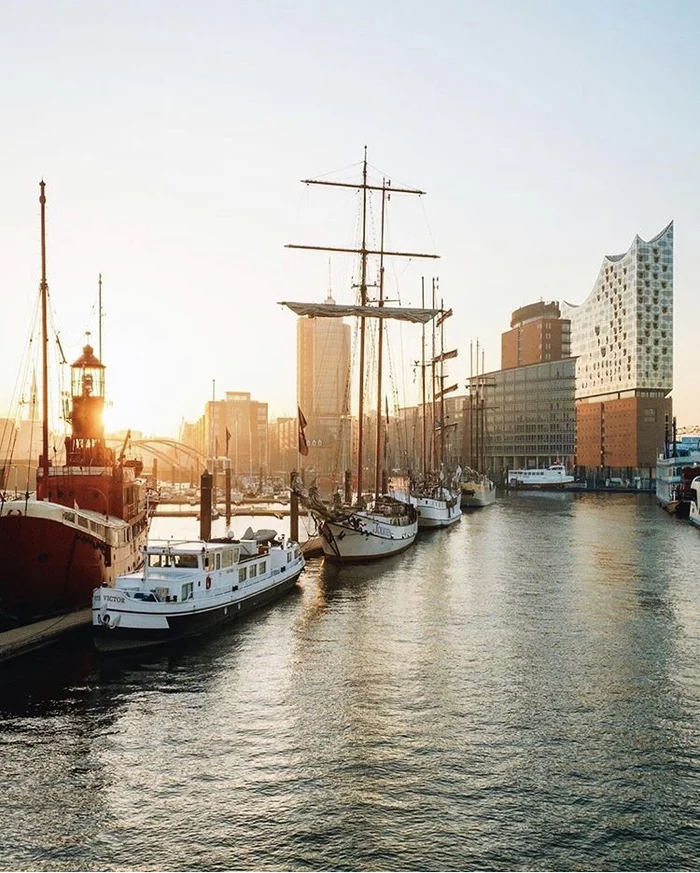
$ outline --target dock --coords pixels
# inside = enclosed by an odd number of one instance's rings
[[[245,505],[231,506],[231,519],[237,516],[254,517],[273,517],[282,518],[290,516],[290,506],[278,506],[274,507]],[[154,513],[154,517],[171,518],[198,518],[200,510],[198,506],[189,506],[181,503],[179,510],[174,509],[172,504],[159,504]],[[216,507],[220,517],[225,517],[225,507],[221,505]],[[299,509],[299,516],[308,516],[308,511]]]
[[[12,659],[48,645],[66,636],[90,625],[92,620],[92,608],[88,607],[71,613],[43,620],[19,627],[0,632],[0,662]]]

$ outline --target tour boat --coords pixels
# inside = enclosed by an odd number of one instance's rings
[[[435,257],[437,256],[384,251],[384,223],[385,205],[390,194],[423,194],[419,190],[394,187],[384,179],[381,186],[367,183],[367,152],[365,148],[362,182],[356,184],[314,180],[304,180],[306,184],[357,188],[362,194],[361,245],[356,249],[321,247],[325,250],[360,254],[359,305],[340,305],[333,302],[318,303],[280,302],[298,315],[313,318],[355,316],[359,318],[358,429],[356,448],[356,498],[353,502],[349,493],[328,507],[313,489],[305,491],[298,480],[293,487],[302,504],[308,508],[319,523],[325,559],[341,562],[373,560],[395,554],[409,547],[415,540],[418,528],[416,507],[389,495],[382,487],[382,393],[383,329],[379,329],[377,339],[376,442],[373,495],[366,495],[363,489],[365,422],[364,404],[367,361],[365,360],[366,322],[370,318],[382,325],[386,318],[425,324],[439,313],[433,309],[386,306],[383,292],[383,259],[388,256]],[[375,190],[381,192],[380,246],[378,251],[368,247],[368,193]],[[378,301],[374,305],[368,297],[368,258],[371,253],[380,257]],[[300,451],[305,454],[309,450],[302,439],[305,422],[299,410]],[[318,246],[291,245],[287,247],[319,250]]]
[[[255,534],[249,529],[239,541],[232,537],[185,541],[151,541],[143,549],[144,563],[141,571],[120,576],[113,587],[104,586],[94,589],[92,606],[93,641],[99,651],[120,651],[148,647],[200,634],[239,617],[278,598],[293,588],[305,566],[305,560],[297,543],[276,535],[274,531],[262,531]]]
[[[461,490],[461,508],[479,508],[488,506],[496,502],[496,486],[490,478],[470,468],[466,468],[462,473]]]
[[[37,472],[36,496],[9,500],[0,495],[0,612],[6,617],[22,623],[83,608],[89,608],[94,587],[113,583],[118,575],[135,570],[142,562],[140,547],[146,542],[150,514],[140,477],[142,462],[124,458],[128,436],[118,456],[105,444],[103,423],[105,368],[89,344],[71,367],[71,398],[67,419],[71,425],[71,435],[65,438],[65,457],[62,464],[50,458],[48,428],[47,287],[45,265],[45,182],[41,182],[41,214],[42,277],[41,281],[43,374],[42,449]]]
[[[507,483],[510,488],[556,488],[574,482],[574,476],[567,473],[564,465],[557,463],[546,468],[536,469],[517,469],[508,471]]]
[[[690,498],[688,519],[690,523],[697,527],[700,527],[700,476],[696,476],[690,484],[691,500]]]

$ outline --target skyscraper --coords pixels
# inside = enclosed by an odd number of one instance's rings
[[[664,420],[671,412],[673,340],[673,222],[648,242],[636,235],[627,253],[605,256],[592,291],[582,305],[562,304],[562,315],[571,320],[571,354],[577,358],[576,379],[577,463],[582,466],[643,469],[652,467],[664,439]]]
[[[300,317],[297,323],[297,375],[299,404],[309,422],[322,417],[336,417],[349,415],[350,377],[350,345],[351,327],[341,319],[331,318],[312,318]],[[335,303],[329,292],[326,303]]]
[[[308,422],[306,434],[310,450],[307,465],[312,466],[319,472],[338,471],[348,462],[350,443],[350,365],[351,327],[341,319],[300,317],[297,323],[297,385],[299,406]],[[326,303],[335,303],[329,291]]]

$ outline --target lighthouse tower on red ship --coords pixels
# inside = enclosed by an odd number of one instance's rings
[[[71,366],[71,402],[66,417],[71,425],[71,434],[65,440],[66,456],[64,465],[53,465],[48,455],[47,393],[44,387],[43,449],[38,464],[36,497],[9,500],[0,498],[0,614],[25,621],[91,606],[93,588],[113,584],[117,576],[137,569],[144,560],[140,548],[146,544],[149,523],[144,491],[138,479],[142,469],[142,461],[125,459],[128,436],[117,458],[104,439],[105,367],[87,344],[80,358]],[[44,224],[45,201],[42,182],[42,311],[46,310],[47,283],[45,277]],[[44,386],[47,374],[45,318],[44,323]]]

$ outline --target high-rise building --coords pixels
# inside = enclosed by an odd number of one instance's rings
[[[502,334],[502,355],[501,368],[505,369],[569,357],[570,352],[570,321],[562,319],[558,302],[544,302],[540,301],[520,308],[512,313],[510,330]]]
[[[336,417],[349,415],[350,377],[350,351],[351,329],[342,319],[300,317],[297,323],[297,379],[299,404],[309,423],[321,417]],[[329,294],[326,303],[334,303],[333,297]]]
[[[297,386],[299,406],[308,424],[305,433],[309,447],[309,454],[301,464],[319,475],[341,474],[350,464],[352,433],[350,414],[350,397],[351,369],[350,365],[351,327],[341,319],[300,317],[297,323]],[[326,303],[335,303],[329,291]]]
[[[579,466],[636,470],[653,468],[659,448],[663,445],[665,420],[671,413],[673,341],[673,222],[648,242],[636,236],[626,253],[604,257],[596,282],[587,299],[579,307],[563,302],[561,311],[571,322],[571,352],[576,358],[576,382],[577,462]]]

